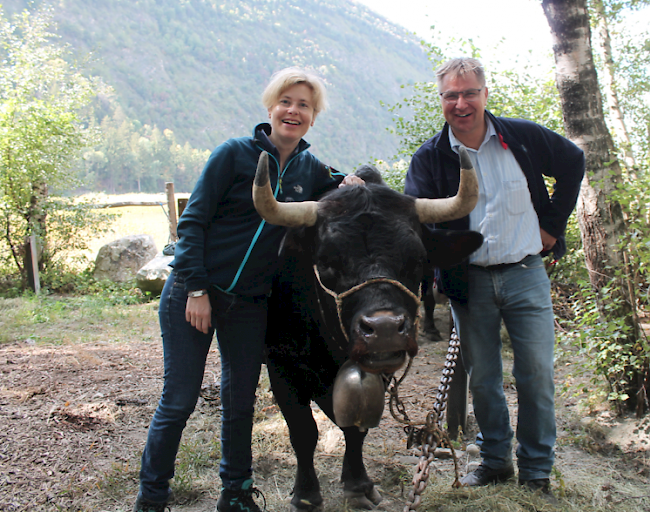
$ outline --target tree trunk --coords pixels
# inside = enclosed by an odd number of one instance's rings
[[[29,234],[35,234],[37,238],[37,246],[38,270],[43,271],[45,260],[48,256],[46,243],[47,239],[47,216],[45,207],[48,195],[48,185],[44,182],[37,182],[32,184],[32,194],[28,211],[26,215],[26,220],[29,226]],[[24,257],[30,257],[27,253]]]
[[[633,347],[638,337],[638,324],[632,287],[629,282],[630,277],[627,256],[624,249],[619,249],[626,233],[626,225],[621,205],[610,198],[621,178],[621,169],[616,156],[612,139],[605,122],[601,97],[595,65],[593,60],[589,16],[585,0],[543,0],[542,5],[552,32],[556,67],[556,81],[561,100],[566,135],[586,153],[586,171],[576,209],[581,233],[586,265],[589,272],[591,283],[598,294],[600,310],[605,319],[624,319],[631,332],[616,339],[619,347]],[[631,355],[639,355],[637,349],[629,348]],[[637,384],[628,380],[627,385],[633,387]],[[622,384],[620,376],[615,378],[617,384]],[[628,394],[633,394],[636,390],[628,388]]]
[[[597,23],[601,47],[605,68],[603,75],[603,80],[613,128],[624,155],[624,160],[626,165],[629,170],[633,170],[635,165],[635,161],[627,128],[625,123],[624,116],[619,103],[615,77],[616,77],[616,72],[611,45],[608,17],[602,0],[592,0],[592,5],[597,17]]]

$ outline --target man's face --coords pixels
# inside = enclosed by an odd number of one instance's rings
[[[474,101],[468,101],[463,94],[459,94],[456,101],[449,102],[441,98],[443,113],[446,120],[451,127],[455,136],[463,142],[467,139],[476,138],[484,134],[485,124],[485,110],[488,94],[487,88],[479,82],[474,74],[468,74],[462,77],[445,76],[441,83],[440,93],[451,92],[461,93],[465,91],[481,89]]]

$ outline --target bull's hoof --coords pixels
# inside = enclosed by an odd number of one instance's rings
[[[319,495],[311,499],[302,498],[301,499],[296,496],[291,500],[290,507],[290,512],[317,512],[322,510],[323,498]]]
[[[369,510],[373,510],[382,501],[382,497],[374,486],[366,492],[344,491],[344,498],[352,508],[359,508]]]

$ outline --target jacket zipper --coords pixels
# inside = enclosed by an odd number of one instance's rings
[[[224,290],[221,291],[231,294],[233,289],[236,285],[242,273],[256,243],[260,236],[266,221],[263,219],[258,227],[254,236],[240,265],[230,286]],[[282,189],[281,185],[282,183],[282,179],[286,171],[292,162],[303,151],[301,151],[289,160],[282,171],[279,173],[274,196],[277,200],[277,195]],[[275,162],[278,169],[280,169],[279,163],[273,155],[269,153],[269,155]]]

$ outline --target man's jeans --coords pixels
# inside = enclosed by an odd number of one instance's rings
[[[554,447],[556,436],[553,371],[554,355],[554,320],[550,292],[550,284],[540,255],[526,257],[520,264],[491,270],[469,265],[469,300],[466,307],[452,300],[452,311],[461,342],[463,360],[469,374],[475,414],[482,436],[481,454],[485,465],[493,469],[503,468],[512,462],[511,442],[513,434],[503,387],[500,328],[502,318],[511,339],[514,355],[513,374],[515,378],[518,396],[517,453],[520,480],[529,480],[549,477],[554,461]]]
[[[184,319],[187,297],[182,279],[173,271],[166,283],[161,297],[159,315],[163,339],[164,357],[164,385],[162,395],[150,425],[140,473],[141,493],[147,500],[160,502],[169,498],[169,480],[174,476],[174,464],[184,427],[197,402],[202,384],[206,359],[215,329],[204,335]],[[267,318],[267,302],[265,296],[250,298],[211,291],[212,325],[216,329],[221,357],[221,394],[222,408],[220,476],[225,487],[237,489],[252,473],[251,436],[255,396],[262,360]]]

